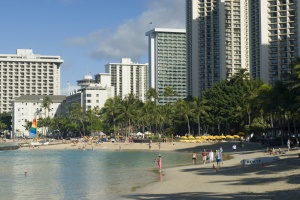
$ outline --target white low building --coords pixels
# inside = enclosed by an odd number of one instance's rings
[[[23,96],[15,98],[12,102],[13,106],[12,107],[12,137],[27,136],[29,135],[29,130],[26,130],[25,126],[26,128],[27,121],[32,122],[32,121],[36,115],[37,118],[44,118],[49,116],[51,118],[55,117],[61,114],[62,110],[61,107],[61,103],[65,101],[67,96],[63,95],[23,95]],[[49,112],[43,108],[42,107],[43,98],[48,97],[51,99],[52,103],[51,103]],[[39,127],[38,130],[39,132],[43,132],[42,131]]]

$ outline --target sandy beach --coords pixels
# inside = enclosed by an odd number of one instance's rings
[[[203,164],[172,168],[163,170],[163,180],[139,189],[132,195],[123,196],[124,199],[273,199],[298,199],[300,196],[300,159],[298,156],[300,152],[298,149],[291,150],[284,155],[280,155],[280,160],[273,163],[246,165],[241,164],[242,160],[251,158],[268,157],[274,156],[266,153],[263,147],[258,147],[258,144],[246,143],[244,148],[238,148],[238,152],[231,152],[231,148],[232,144],[228,143],[219,143],[210,145],[201,144],[195,148],[199,151],[204,148],[209,149],[216,149],[222,146],[225,152],[233,156],[233,159],[223,162],[218,172],[213,166],[213,164]],[[191,150],[195,147],[188,147],[185,149],[176,149],[180,151]],[[181,144],[185,146],[190,144]]]
[[[232,153],[232,146],[235,142],[203,143],[184,143],[177,142],[173,143],[162,143],[160,150],[158,144],[152,144],[151,151],[167,151],[184,152],[191,153],[196,150],[197,156],[197,164],[193,165],[185,166],[163,169],[161,175],[157,174],[157,182],[148,185],[144,187],[138,188],[132,192],[121,197],[123,199],[255,199],[297,199],[300,195],[300,160],[299,156],[300,150],[296,148],[284,154],[279,155],[279,160],[275,162],[259,164],[243,165],[242,160],[257,158],[267,158],[275,156],[265,152],[265,147],[261,147],[256,143],[248,143],[242,148],[237,145],[237,151]],[[226,154],[230,154],[233,158],[222,163],[218,171],[212,166],[217,164],[209,162],[203,165],[201,153],[203,149],[210,150],[215,150],[220,148],[221,146]],[[99,150],[103,149],[112,150],[149,150],[148,143],[136,143],[132,144],[126,143],[110,143],[108,142],[97,145],[87,145],[85,149],[90,149]],[[75,149],[82,148],[82,144],[60,144],[35,147],[36,150],[41,149]],[[23,147],[19,150],[24,150],[29,149],[29,147]],[[287,150],[284,146],[282,149]]]

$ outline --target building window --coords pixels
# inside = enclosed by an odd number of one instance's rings
[[[87,97],[91,97],[91,94],[87,94]]]
[[[87,103],[91,103],[91,100],[87,100]]]
[[[96,97],[99,97],[99,94],[96,94]]]

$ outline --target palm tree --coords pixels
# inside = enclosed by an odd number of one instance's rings
[[[121,98],[118,96],[116,96],[116,97],[108,99],[106,101],[103,108],[101,108],[100,114],[101,116],[107,124],[109,124],[111,123],[113,127],[114,135],[115,135],[117,123],[118,117],[120,113],[121,105]]]
[[[1,121],[0,122],[0,130],[2,130],[6,128],[8,126],[6,124]]]
[[[206,104],[205,106],[205,101],[203,100],[199,97],[194,97],[192,104],[192,112],[196,115],[197,119],[198,127],[198,135],[202,134],[201,133],[201,116],[205,117],[209,117],[208,116],[207,110],[208,111],[210,110],[208,106]]]
[[[170,86],[166,86],[168,87],[165,87],[163,94],[165,97],[172,97],[177,95],[177,94]]]
[[[179,115],[182,115],[185,119],[187,123],[188,127],[188,133],[190,134],[191,130],[190,132],[190,122],[189,118],[192,114],[192,111],[190,103],[184,100],[180,99],[176,102],[176,106],[178,110]]]
[[[158,106],[153,102],[151,101],[147,101],[143,106],[143,108],[142,109],[145,120],[145,124],[147,128],[150,132],[152,132],[155,122],[155,120],[157,117]]]
[[[150,88],[147,92],[146,97],[147,95],[147,100],[152,101],[154,100],[155,104],[157,102],[158,96],[157,92],[155,88]]]
[[[131,131],[131,129],[130,128],[134,119],[137,115],[136,114],[136,108],[139,106],[138,101],[132,93],[129,94],[129,95],[125,97],[123,101],[121,102],[120,111],[119,116],[118,114],[118,119],[124,119],[125,121],[125,127],[127,127],[128,132],[127,131],[126,137],[128,137],[128,133],[130,133]]]
[[[48,96],[46,96],[45,98],[44,96],[41,107],[44,109],[45,113],[45,117],[46,119],[49,115],[49,113],[51,109],[51,104],[53,103],[50,97]],[[46,115],[46,111],[48,111],[48,115]]]
[[[51,104],[53,103],[50,97],[49,96],[45,96],[47,97],[44,97],[42,103],[41,108],[45,109],[44,110],[44,131],[47,132],[49,128],[50,122],[49,113],[51,109]]]
[[[77,102],[76,102],[71,106],[69,108],[70,118],[79,124],[80,123],[82,127],[83,134],[85,137],[86,132],[85,127],[85,120],[86,122],[85,117],[86,119],[85,113],[81,105]]]

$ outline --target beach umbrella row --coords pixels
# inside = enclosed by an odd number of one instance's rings
[[[237,139],[241,137],[237,135],[225,135],[227,136],[222,135],[220,136],[200,136],[192,137],[194,136],[185,137],[187,136],[182,136],[180,139],[181,142],[191,143],[196,142],[205,142],[207,140],[215,140],[232,139]]]
[[[191,136],[185,137],[187,136],[181,136],[180,140],[181,139],[188,139],[192,140],[197,139],[195,140],[200,139],[224,139],[229,138],[227,139],[236,138],[240,138],[240,136],[238,135],[232,135],[234,136],[230,135],[225,135],[227,136],[222,135],[220,136],[197,136],[195,137]]]

